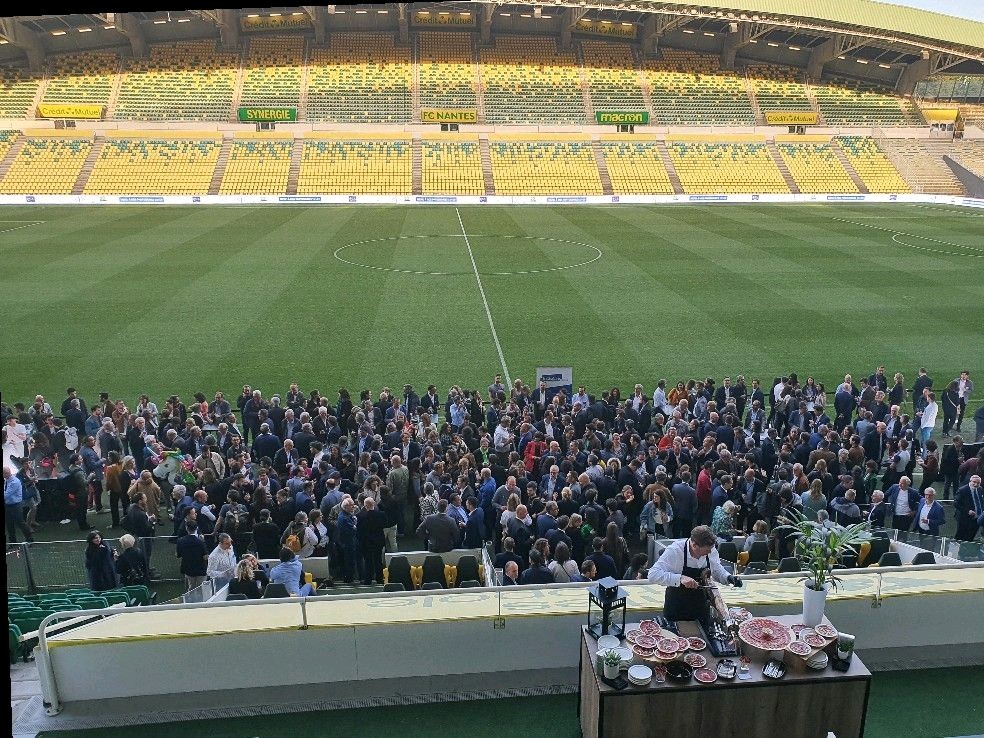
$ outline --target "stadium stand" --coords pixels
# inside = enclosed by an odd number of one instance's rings
[[[945,155],[956,156],[953,142],[921,139],[881,139],[880,144],[886,155],[893,163],[915,192],[927,192],[960,195],[964,194],[963,187],[941,157]]]
[[[37,93],[41,80],[25,71],[14,67],[1,66],[0,71],[0,117],[11,118],[22,118],[33,117],[32,103]]]
[[[293,139],[270,140],[255,139],[233,141],[229,157],[219,190],[220,195],[245,194],[286,194],[292,155]]]
[[[102,53],[91,52],[76,54],[58,55],[53,57],[49,65],[49,81],[45,89],[42,101],[46,103],[65,103],[108,104],[115,77],[120,67],[120,60],[118,54],[110,52]]]
[[[340,34],[332,34],[329,48],[314,47],[310,52],[308,78],[307,115],[310,120],[343,123],[359,122],[374,123],[405,123],[411,119],[411,103],[410,94],[413,78],[412,63],[407,49],[396,46],[392,35],[381,33]]]
[[[911,192],[911,190],[892,163],[880,149],[874,139],[869,137],[851,136],[838,136],[836,140],[844,151],[849,161],[871,193]]]
[[[118,99],[112,110],[112,117],[123,120],[228,120],[232,115],[232,105],[239,61],[239,54],[217,51],[214,39],[151,46],[149,58],[125,62]]]
[[[20,132],[15,130],[0,130],[0,162],[5,158],[20,134]]]
[[[685,141],[668,141],[667,145],[672,161],[686,192],[699,194],[728,192],[741,193],[789,193],[789,188],[764,142],[742,140],[713,142]]]
[[[481,195],[485,194],[485,186],[478,140],[425,140],[421,141],[422,153],[422,194],[444,194]]]
[[[627,44],[610,43],[586,40],[581,42],[582,55],[589,82],[592,105],[595,110],[643,110],[647,108],[634,62],[632,47]]]
[[[967,124],[975,125],[984,128],[984,104],[972,104],[960,103],[956,105]],[[933,105],[937,107],[940,105]]]
[[[755,124],[755,115],[742,79],[734,72],[720,69],[718,57],[665,48],[660,59],[646,61],[644,65],[645,75],[650,87],[654,123],[665,125],[693,125],[750,126]]]
[[[913,104],[872,84],[859,81],[835,77],[825,78],[823,83],[814,85],[814,91],[823,120],[831,126],[925,126],[924,122]]]
[[[777,142],[777,147],[783,160],[802,193],[854,193],[859,190],[841,163],[829,141],[797,141],[795,142]]]
[[[172,139],[158,132],[152,135],[161,137],[136,138],[126,137],[106,140],[84,189],[84,194],[147,194],[166,195],[207,193],[221,147],[221,140],[204,138]]]
[[[554,123],[585,124],[585,114],[579,67],[574,53],[558,51],[556,39],[548,37],[524,36],[501,36],[495,39],[495,47],[481,50],[486,123]]]
[[[305,49],[305,37],[292,35],[252,37],[249,41],[247,54],[244,63],[244,73],[240,106],[278,106],[299,107],[300,101]]]
[[[978,140],[964,140],[956,143],[954,147],[951,155],[953,159],[977,175],[984,177],[984,141]]]
[[[305,140],[298,184],[298,194],[406,194],[412,191],[412,148],[409,136],[390,140],[317,140]]]
[[[798,71],[787,67],[772,65],[756,65],[746,67],[746,74],[750,82],[760,109],[764,112],[777,111],[809,111],[814,109],[807,92],[807,88]]]
[[[512,139],[507,136],[490,136],[490,154],[496,193],[511,195],[538,195],[561,194],[602,195],[602,187],[591,143],[586,140],[533,141]]]
[[[47,131],[43,137],[30,134],[0,184],[0,194],[70,194],[92,146],[91,139],[76,137],[51,137]]]
[[[419,98],[421,108],[453,109],[460,108],[473,109],[477,107],[476,96],[477,85],[471,35],[427,32],[418,33]]]
[[[673,194],[674,191],[665,168],[659,148],[655,142],[618,140],[608,140],[600,142],[614,193],[621,194]]]

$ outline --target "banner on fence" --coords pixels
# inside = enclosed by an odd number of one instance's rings
[[[768,125],[816,125],[819,121],[819,114],[815,112],[805,111],[774,111],[765,113],[765,120]]]
[[[413,16],[413,25],[418,26],[445,26],[474,27],[476,22],[474,14],[470,12],[450,12],[416,11]]]
[[[98,104],[51,103],[43,103],[38,105],[37,112],[37,117],[42,118],[97,120],[102,120],[106,105]]]
[[[273,14],[265,16],[257,14],[251,14],[241,18],[241,29],[246,32],[253,31],[268,31],[310,28],[312,24],[310,18],[306,13],[297,12],[288,15],[282,14]]]
[[[612,125],[644,125],[649,123],[649,111],[596,111],[595,114],[597,124]]]
[[[238,110],[238,120],[241,122],[255,123],[262,122],[297,122],[297,109],[290,107],[240,107]]]
[[[633,23],[582,19],[575,23],[574,32],[583,34],[619,38],[632,39],[636,38],[636,27]]]
[[[477,109],[435,109],[423,108],[421,111],[421,122],[426,123],[477,123]]]

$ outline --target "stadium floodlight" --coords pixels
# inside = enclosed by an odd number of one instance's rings
[[[732,33],[737,33],[738,31],[738,25],[736,22],[733,22],[729,23],[729,32]]]
[[[713,37],[716,35],[712,32],[706,32],[706,31],[702,33],[704,36]]]
[[[63,30],[55,30],[50,33],[54,36],[62,36],[66,35],[67,32]]]
[[[683,33],[692,35],[696,33],[697,32],[691,29],[683,29]]]
[[[87,33],[92,31],[92,29],[88,27],[80,27],[76,29],[79,33]]]
[[[795,46],[788,46],[789,50],[798,51],[802,50],[801,49],[801,47]]]
[[[891,68],[891,65],[882,63],[877,64],[880,68],[889,69]]]
[[[181,18],[176,21],[179,23],[185,23],[190,22],[191,19],[189,18]]]
[[[336,6],[333,4],[331,4],[326,6],[326,10],[327,14],[331,15],[335,14],[336,10]]]

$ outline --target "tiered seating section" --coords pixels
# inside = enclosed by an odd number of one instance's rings
[[[495,39],[495,47],[480,51],[483,65],[481,70],[485,107],[485,119],[487,123],[542,123],[585,124],[586,119],[579,67],[574,53],[559,51],[555,38],[502,36]]]
[[[422,152],[422,193],[428,194],[485,195],[485,186],[479,146],[479,141],[438,141],[425,139],[421,142]]]
[[[845,136],[836,138],[852,166],[871,193],[904,193],[912,191],[892,163],[880,149],[874,139],[866,137]]]
[[[148,59],[130,61],[125,66],[119,94],[113,113],[114,118],[128,120],[227,120],[233,115],[232,104],[239,61],[239,54],[216,51],[216,41],[205,40],[152,46]]]
[[[359,122],[378,123],[405,123],[411,119],[410,95],[413,79],[413,69],[409,49],[396,47],[392,34],[332,34],[329,48],[315,48],[310,52],[306,114],[310,120],[343,123]]]
[[[984,177],[984,143],[979,139],[966,139],[958,142],[954,149],[953,158],[959,163],[977,175]]]
[[[618,194],[673,194],[674,190],[668,176],[658,147],[655,142],[606,141],[601,144],[613,191]]]
[[[823,120],[828,126],[924,126],[921,116],[912,104],[876,86],[863,82],[832,77],[814,86],[814,91]]]
[[[123,138],[106,140],[84,188],[84,194],[140,194],[171,195],[207,193],[221,149],[221,139],[132,139]]]
[[[592,106],[595,110],[645,110],[646,107],[634,62],[632,47],[626,44],[612,44],[599,41],[590,41],[586,40],[581,43],[584,65],[589,81]]]
[[[5,66],[0,68],[0,117],[9,118],[23,118],[33,116],[32,104],[38,90],[40,79],[20,69]]]
[[[650,86],[653,111],[653,122],[662,125],[690,125],[755,126],[755,116],[743,80],[736,72],[721,70],[717,57],[664,48],[661,59],[646,61],[644,65],[645,75]]]
[[[420,104],[422,108],[452,109],[459,108],[473,109],[477,107],[476,96],[477,85],[471,35],[427,32],[421,32],[418,37],[418,56],[420,91]]]
[[[71,193],[92,146],[91,140],[82,138],[44,138],[28,137],[0,184],[0,194],[67,194]]]
[[[257,36],[249,40],[248,52],[244,63],[245,71],[240,102],[240,106],[298,107],[300,102],[305,48],[305,39],[300,36]]]
[[[9,130],[0,130],[0,162],[5,158],[15,142],[20,133],[19,131]]]
[[[494,140],[489,143],[494,183],[497,195],[602,195],[602,187],[592,147],[590,141],[534,141]]]
[[[219,190],[219,195],[250,194],[286,194],[291,162],[293,143],[292,138],[282,140],[239,140],[233,141]]]
[[[807,93],[806,86],[795,71],[789,68],[772,65],[751,65],[746,68],[747,77],[750,81],[760,108],[762,112],[781,111],[812,111],[812,104]]]
[[[829,142],[778,142],[777,147],[783,160],[802,193],[855,193],[859,190],[843,166]]]
[[[297,190],[298,194],[406,194],[412,192],[412,146],[409,137],[404,139],[372,141],[358,140],[310,140],[305,142]]]
[[[960,195],[964,194],[963,187],[941,157],[945,155],[957,158],[957,150],[953,142],[941,140],[913,139],[882,139],[881,148],[916,192],[925,192]]]
[[[110,99],[115,76],[119,72],[120,60],[116,53],[92,53],[57,55],[52,57],[49,66],[49,73],[50,80],[44,91],[43,103],[65,103],[108,104]]]
[[[730,142],[672,141],[667,144],[674,167],[687,193],[789,193],[789,188],[765,144],[756,142]]]

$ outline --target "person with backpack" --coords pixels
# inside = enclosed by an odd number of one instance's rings
[[[281,543],[294,552],[298,559],[306,558],[311,556],[318,541],[313,531],[309,527],[307,514],[303,512],[297,512],[294,520],[285,531],[282,537]]]

